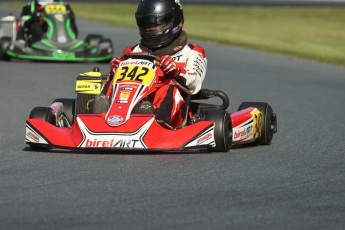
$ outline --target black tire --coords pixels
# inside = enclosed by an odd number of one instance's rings
[[[103,36],[99,34],[90,34],[86,36],[85,41],[89,46],[94,47],[94,48],[99,46],[100,43],[103,38]]]
[[[58,98],[53,101],[53,103],[56,102],[61,102],[63,105],[63,112],[65,115],[70,125],[72,125],[74,122],[76,117],[75,114],[76,110],[75,105],[75,99],[62,98]]]
[[[51,124],[55,125],[55,120],[52,109],[49,107],[35,107],[31,112],[29,116],[29,118],[35,118],[43,120]],[[40,145],[38,144],[29,144],[32,149],[35,150],[44,150],[49,149],[49,147]]]
[[[49,107],[35,107],[31,112],[29,116],[29,118],[35,118],[43,120],[51,124],[55,125],[55,118],[52,109]]]
[[[0,40],[0,60],[9,61],[11,60],[11,56],[8,55],[7,52],[11,43],[12,39],[9,37],[1,37]]]
[[[273,138],[274,133],[278,132],[277,131],[277,120],[276,116],[273,112],[272,108],[271,107],[268,103],[260,102],[244,102],[239,106],[238,111],[241,110],[251,107],[254,107],[258,109],[262,114],[263,115],[263,119],[261,123],[261,135],[255,142],[256,144],[261,145],[266,145],[270,144]]]
[[[204,120],[212,121],[215,123],[214,128],[214,137],[216,145],[209,150],[213,151],[218,152],[226,152],[231,148],[232,142],[232,123],[230,117],[230,116],[226,111],[220,110],[209,110],[206,115],[206,119]]]

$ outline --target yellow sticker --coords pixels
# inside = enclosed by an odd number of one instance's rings
[[[45,12],[48,14],[64,14],[66,13],[66,9],[65,5],[51,4],[50,4],[45,7]]]
[[[130,92],[121,92],[120,94],[120,98],[129,98],[130,94]]]
[[[77,93],[94,94],[99,94],[101,91],[101,82],[96,80],[77,80],[76,82],[76,86],[75,90]]]
[[[260,137],[261,135],[262,130],[261,126],[262,122],[262,114],[256,107],[251,113],[253,116],[253,120],[254,122],[253,127],[254,125],[253,134],[253,138],[256,139]]]
[[[117,69],[115,74],[114,81],[116,83],[123,81],[129,82],[138,83],[145,85],[150,85],[152,81],[154,78],[155,74],[154,70],[150,67],[146,66],[130,65],[126,66],[122,66]]]

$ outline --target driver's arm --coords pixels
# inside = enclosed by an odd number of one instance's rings
[[[194,94],[198,93],[202,86],[203,81],[205,77],[207,68],[207,62],[205,50],[200,46],[193,44],[188,45],[192,49],[188,53],[186,60],[187,60],[184,67],[185,71],[179,75],[181,76],[177,78],[176,77],[175,81],[186,93],[190,94]]]

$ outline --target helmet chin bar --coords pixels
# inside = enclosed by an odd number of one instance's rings
[[[173,35],[173,30],[170,28],[166,28],[162,30],[150,31],[144,31],[140,29],[140,34],[144,45],[151,49],[157,49],[168,45],[179,36],[182,30],[181,29],[177,31],[175,30]]]

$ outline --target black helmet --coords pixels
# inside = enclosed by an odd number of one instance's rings
[[[182,30],[184,20],[182,6],[179,0],[140,0],[137,10],[135,14],[136,20],[142,40],[142,43],[146,46],[151,49],[155,49],[166,46],[172,42],[175,38],[179,36]]]

